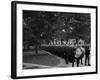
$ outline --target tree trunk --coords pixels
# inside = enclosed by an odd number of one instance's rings
[[[38,46],[36,44],[35,49],[35,53],[38,54]]]

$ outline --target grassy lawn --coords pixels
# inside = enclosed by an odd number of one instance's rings
[[[54,56],[42,51],[39,51],[39,54],[35,54],[35,51],[31,51],[33,52],[28,52],[26,53],[25,51],[23,54],[25,53],[25,55],[23,55],[23,61],[25,63],[40,64],[41,65],[52,66],[52,67],[57,65],[61,62],[60,61],[56,56]],[[41,55],[41,53],[42,53],[42,54]],[[26,56],[26,54],[27,54],[27,55]]]

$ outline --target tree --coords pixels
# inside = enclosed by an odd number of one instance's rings
[[[66,40],[70,38],[82,38],[86,40],[89,40],[90,41],[90,14],[84,13],[71,13],[55,12],[39,11],[23,11],[23,35],[24,33],[23,38],[24,42],[28,44],[32,44],[35,45],[35,50],[37,54],[38,52],[38,48],[41,43],[45,40],[47,42],[49,42],[51,40],[58,39],[62,40]]]
[[[24,42],[27,42],[27,44],[31,44],[35,45],[35,50],[37,55],[38,51],[38,48],[41,43],[42,40],[50,41],[48,40],[52,38],[51,36],[52,34],[52,27],[50,27],[54,24],[54,20],[53,15],[54,14],[50,13],[45,12],[47,13],[43,12],[39,11],[39,12],[28,11],[24,11],[23,14],[23,35],[24,33],[23,38]]]

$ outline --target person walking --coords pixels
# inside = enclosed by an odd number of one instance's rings
[[[86,48],[85,57],[85,65],[91,66],[90,65],[90,48],[88,48],[90,47]]]
[[[81,60],[81,64],[83,64],[82,60],[84,56],[85,52],[85,48],[83,48],[83,47],[78,45],[75,52],[75,58],[77,63],[77,67],[79,67],[80,60]]]

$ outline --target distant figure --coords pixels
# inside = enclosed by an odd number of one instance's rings
[[[83,58],[85,54],[85,48],[84,47],[80,47],[82,51],[82,53],[80,57],[81,59],[81,64],[83,64]]]
[[[77,63],[77,67],[79,67],[80,60],[81,60],[81,64],[83,64],[82,60],[84,56],[85,52],[85,48],[81,47],[83,46],[78,46],[76,49],[75,54],[75,58]]]
[[[76,59],[75,56],[75,50],[77,49],[73,49],[72,54],[71,52],[72,56],[71,55],[72,59],[72,67],[74,67],[75,59]]]
[[[90,48],[86,48],[85,57],[85,65],[89,64],[87,65],[90,66]]]

